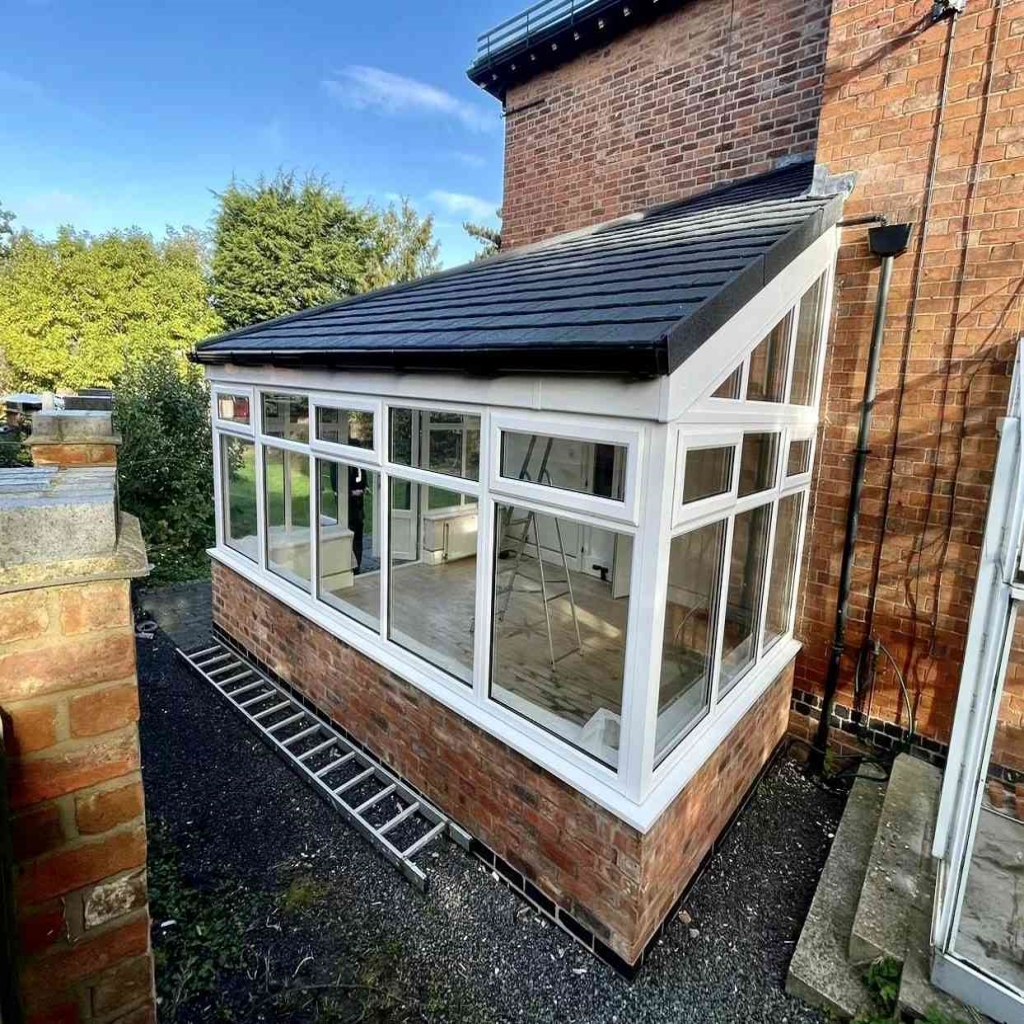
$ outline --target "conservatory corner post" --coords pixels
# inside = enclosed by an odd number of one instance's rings
[[[641,503],[634,574],[637,598],[634,616],[636,640],[625,700],[626,756],[623,768],[623,781],[628,795],[638,802],[646,798],[652,786],[657,724],[659,686],[668,575],[669,534],[674,478],[676,432],[666,424],[651,425],[642,482],[643,499]]]

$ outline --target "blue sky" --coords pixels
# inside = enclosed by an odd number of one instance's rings
[[[463,219],[490,220],[501,199],[503,131],[499,103],[464,77],[478,34],[526,6],[526,0],[372,0],[244,0],[93,0],[2,0],[5,45],[0,60],[0,204],[16,213],[16,225],[51,237],[62,222],[94,232],[135,225],[161,236],[166,225],[208,228],[216,191],[235,178],[248,181],[281,168],[325,174],[357,201],[408,196],[421,213],[433,212],[446,266],[466,261],[476,249],[460,227]]]

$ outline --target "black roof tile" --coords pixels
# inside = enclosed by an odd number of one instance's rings
[[[475,373],[566,372],[648,376],[672,372],[761,288],[837,220],[842,198],[808,196],[813,166],[804,162],[611,222],[553,238],[412,282],[354,297],[223,334],[200,345],[192,357],[200,363],[311,365],[347,368],[462,370]]]

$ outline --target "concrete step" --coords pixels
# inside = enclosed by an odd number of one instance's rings
[[[842,1019],[851,1019],[871,1010],[871,1000],[862,980],[863,967],[851,965],[847,955],[851,931],[872,848],[873,841],[883,808],[884,785],[861,778],[855,781],[789,968],[786,986],[787,992]]]
[[[902,965],[906,958],[911,928],[917,915],[923,914],[930,918],[935,885],[935,866],[931,856],[931,845],[937,813],[942,774],[936,767],[907,755],[900,755],[894,762],[859,896],[849,938],[849,959],[852,964],[866,964],[880,957],[892,958]]]
[[[962,1021],[974,1024],[991,1024],[989,1019],[968,1008],[950,995],[935,988],[931,983],[931,960],[930,937],[931,915],[915,909],[910,912],[908,938],[899,989],[897,1019],[906,1020],[934,1019],[955,1022]]]

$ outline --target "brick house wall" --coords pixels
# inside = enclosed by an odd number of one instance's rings
[[[944,111],[938,113],[951,23],[926,24],[930,2],[870,3],[836,0],[833,7],[817,157],[833,173],[855,171],[859,176],[845,215],[880,213],[916,224],[911,250],[895,263],[870,447],[851,602],[848,650],[855,654],[869,630],[889,647],[910,689],[918,730],[929,740],[949,740],[997,442],[996,421],[1005,412],[1010,380],[1008,364],[1024,325],[1024,1],[971,0],[956,24]],[[838,570],[877,275],[863,231],[845,230],[838,263],[833,326],[823,399],[823,424],[804,563],[805,573],[797,632],[805,647],[797,662],[796,687],[813,694],[821,691],[833,624]],[[846,658],[838,700],[848,714],[907,726],[895,672],[883,658],[872,694],[853,696],[853,658]],[[937,159],[923,249],[921,232],[931,153],[938,137]],[[1015,699],[1003,707],[1020,729],[1024,695],[1017,676],[1010,677]]]
[[[646,836],[412,685],[395,676],[222,564],[213,562],[213,618],[218,629],[306,697],[524,877],[526,892],[539,903],[548,900],[570,915],[569,928],[578,923],[629,965],[634,965],[700,865],[785,732],[792,684],[792,668],[782,674],[732,732],[729,743],[716,750]]]
[[[510,90],[506,98],[505,172],[502,233],[504,246],[516,246],[702,191],[713,185],[770,169],[781,157],[813,154],[821,102],[829,0],[699,0]]]

